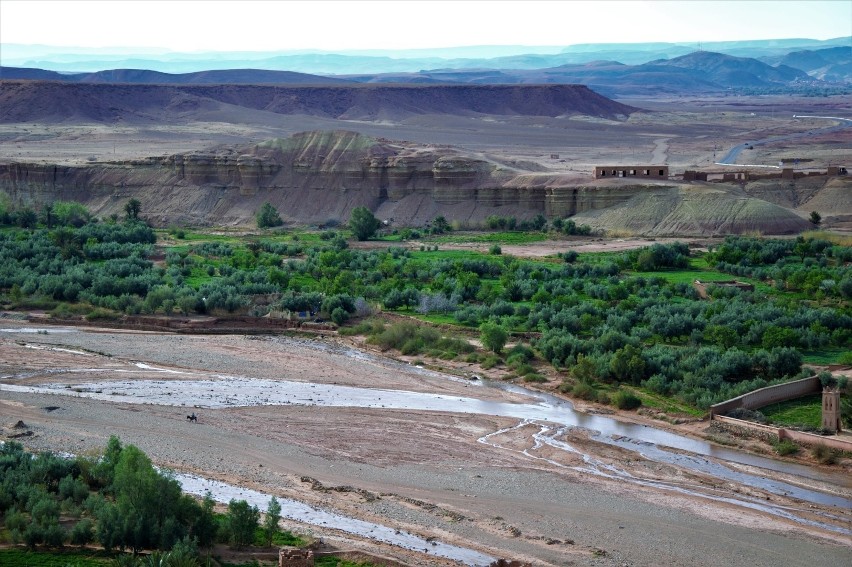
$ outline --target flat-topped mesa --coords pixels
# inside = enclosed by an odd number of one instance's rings
[[[297,114],[347,120],[399,119],[417,115],[471,116],[476,115],[529,116],[562,116],[583,115],[607,119],[623,119],[639,109],[609,99],[582,85],[562,84],[458,85],[382,84],[313,85],[212,85],[73,83],[33,80],[0,80],[0,123],[78,121],[115,124],[148,123],[151,119],[171,123],[191,122],[197,113],[237,108],[279,114]]]

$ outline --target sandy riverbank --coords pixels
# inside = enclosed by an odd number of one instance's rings
[[[202,420],[196,425],[185,422],[187,407],[102,401],[54,394],[0,391],[0,422],[24,421],[35,434],[19,439],[31,450],[98,451],[112,434],[143,449],[156,463],[337,510],[343,513],[501,557],[529,560],[542,565],[837,565],[849,559],[852,547],[849,537],[699,496],[622,482],[576,470],[584,454],[636,476],[715,496],[753,492],[754,499],[769,499],[818,518],[828,512],[848,527],[849,511],[808,505],[645,459],[630,451],[596,442],[574,429],[559,437],[580,452],[574,454],[535,444],[534,434],[544,426],[486,414],[290,405],[196,409]],[[93,380],[173,380],[179,375],[149,372],[133,363],[140,362],[191,374],[221,374],[443,394],[494,402],[522,403],[525,397],[360,356],[339,345],[323,345],[301,339],[230,336],[214,337],[85,330],[64,333],[48,328],[48,334],[0,333],[0,375],[13,384],[80,383]],[[448,562],[343,535],[333,530],[290,522],[296,531],[313,533],[345,546],[359,546],[417,565],[444,565]],[[367,492],[321,490],[301,477],[315,478],[325,487],[350,486]]]

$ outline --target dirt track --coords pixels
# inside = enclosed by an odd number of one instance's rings
[[[583,464],[580,455],[534,446],[531,436],[543,425],[484,414],[290,405],[195,409],[201,419],[197,426],[185,422],[186,407],[101,401],[53,394],[5,392],[0,393],[0,421],[4,426],[22,419],[35,434],[20,439],[27,447],[84,453],[102,448],[111,434],[146,451],[156,463],[337,510],[342,513],[501,557],[526,559],[542,565],[842,565],[852,551],[851,538],[716,501],[597,477],[571,468]],[[180,378],[134,366],[136,361],[199,375],[210,373],[431,393],[494,401],[521,402],[523,397],[361,358],[338,346],[318,347],[301,339],[180,336],[140,333],[78,331],[65,334],[49,328],[47,335],[0,332],[0,375],[5,383],[27,385],[128,379],[162,381]],[[572,430],[559,437],[579,451],[640,478],[657,479],[712,495],[751,492],[758,498],[782,503],[786,499],[640,458],[636,453],[591,441],[581,430]],[[418,565],[446,565],[445,561],[356,538],[331,529],[288,522],[297,531],[315,534],[341,546],[368,549]],[[301,477],[313,477],[326,487],[349,486],[380,497],[372,500],[365,492],[319,490]],[[812,512],[828,511],[848,526],[848,512],[817,505]],[[807,506],[788,499],[793,509],[806,510]],[[1,327],[14,329],[17,324],[4,321]]]

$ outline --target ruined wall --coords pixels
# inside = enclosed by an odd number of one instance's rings
[[[315,563],[314,551],[288,547],[280,549],[278,563],[280,567],[313,567]]]
[[[743,420],[716,415],[712,417],[714,423],[718,426],[736,436],[741,436],[757,438],[769,443],[773,443],[784,440],[789,440],[799,444],[809,446],[820,445],[844,451],[852,451],[852,441],[836,437],[831,437],[759,424]]]
[[[752,422],[718,415],[713,415],[712,419],[718,426],[736,436],[743,437],[752,437],[757,438],[769,443],[775,443],[779,441],[779,429],[776,427],[768,426]]]
[[[848,452],[852,452],[852,441],[837,437],[828,437],[805,432],[783,429],[779,429],[779,435],[780,439],[787,439],[802,445],[812,446],[817,445],[822,445],[830,448]]]

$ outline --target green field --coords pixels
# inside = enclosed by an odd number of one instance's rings
[[[827,348],[819,350],[809,350],[803,351],[803,361],[811,364],[824,365],[841,363],[841,359],[844,355],[848,356],[849,350],[842,348]]]
[[[782,426],[803,426],[817,428],[821,427],[821,393],[803,397],[774,404],[760,408],[760,412],[764,414],[769,422]]]
[[[548,240],[549,234],[539,232],[502,231],[501,232],[473,233],[460,233],[446,234],[438,236],[425,236],[424,240],[435,243],[454,243],[458,244],[469,243],[512,244],[524,244]]]
[[[104,567],[110,565],[113,555],[104,552],[88,550],[82,551],[74,549],[58,550],[49,552],[41,551],[30,551],[22,548],[14,547],[0,549],[0,565],[7,567]]]

